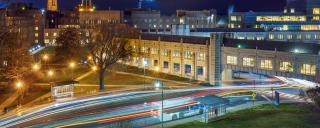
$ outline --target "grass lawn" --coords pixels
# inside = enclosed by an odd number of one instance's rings
[[[132,76],[133,75],[120,74],[116,74],[118,73],[112,74],[111,72],[107,72],[105,75],[105,84],[108,85],[139,85],[144,84],[144,78],[140,77]],[[94,73],[89,76],[81,80],[80,79],[80,84],[99,84],[99,77],[97,73]],[[146,84],[148,84],[152,83],[156,80],[149,79],[147,79],[145,80]]]
[[[148,76],[155,77],[159,77],[165,79],[178,81],[185,82],[194,82],[194,81],[187,78],[179,77],[180,76],[171,75],[164,73],[158,73],[151,70],[146,70],[146,75]],[[142,75],[144,75],[144,73],[143,69],[138,68],[136,67],[120,64],[116,64],[115,66],[115,70],[119,71],[132,73]]]
[[[72,73],[72,70],[69,68],[62,68],[54,70],[54,74],[53,77],[49,77],[46,73],[48,72],[44,72],[40,74],[39,73],[40,78],[38,82],[43,83],[47,83],[53,81],[65,81],[70,80],[72,79],[72,75],[73,74],[73,78],[75,79],[80,76],[90,71],[91,69],[85,66],[80,66],[82,67],[78,67],[74,69]]]
[[[279,108],[272,105],[265,105],[228,114],[224,119],[206,124],[198,122],[194,122],[186,124],[173,127],[171,128],[320,128],[320,112],[315,112],[309,109],[311,106],[300,105],[294,104],[282,104]]]

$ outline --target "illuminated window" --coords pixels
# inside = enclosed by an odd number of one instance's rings
[[[313,8],[313,14],[320,14],[320,8]]]
[[[39,30],[39,28],[37,27],[35,27],[35,30]]]
[[[269,39],[272,39],[270,40],[274,39],[274,34],[269,34]]]
[[[147,47],[141,47],[141,52],[144,53],[149,53],[149,51]]]
[[[35,33],[35,37],[38,37],[40,35],[37,33]]]
[[[297,34],[299,35],[296,35],[296,39],[301,40],[302,39],[302,35],[301,34]]]
[[[206,59],[206,54],[204,53],[199,53],[197,59],[200,61],[205,61]]]
[[[227,64],[236,65],[237,65],[237,57],[235,56],[227,56]]]
[[[53,36],[57,36],[57,33],[53,33]]]
[[[243,66],[253,67],[254,65],[254,58],[249,58],[245,57],[244,59],[243,57]]]
[[[293,65],[289,62],[281,62],[280,65],[280,71],[291,72],[293,72]]]
[[[303,64],[301,68],[301,74],[310,75],[315,75],[316,73],[316,65],[307,64]]]
[[[309,31],[312,30],[320,30],[320,25],[301,25],[301,30]]]
[[[47,44],[50,42],[48,39],[47,40],[46,38],[44,42]]]
[[[291,8],[290,11],[290,13],[295,13],[295,9],[293,8]]]
[[[193,52],[191,51],[185,51],[184,56],[185,59],[192,59],[193,57]]]
[[[265,21],[271,22],[280,21],[285,22],[300,21],[306,21],[307,17],[306,19],[306,16],[289,16],[283,15],[285,16],[258,16],[256,17],[256,21],[261,22],[267,22]]]
[[[49,34],[47,33],[45,33],[45,36],[49,36]]]
[[[158,54],[159,50],[156,48],[151,48],[151,54]]]
[[[173,57],[180,57],[181,55],[180,51],[178,50],[174,50],[173,53]]]
[[[288,25],[283,25],[283,30],[288,30]]]
[[[237,21],[237,16],[232,16],[230,17],[231,21]]]
[[[270,60],[261,60],[261,68],[264,69],[272,69],[273,68],[272,61]]]
[[[293,34],[288,34],[287,37],[288,40],[291,40],[293,36],[291,35]]]
[[[309,34],[307,34],[306,37],[307,40],[310,40],[311,39],[311,35]]]
[[[278,34],[278,38],[279,40],[283,40],[284,37],[283,34]]]
[[[162,56],[168,56],[169,54],[169,50],[165,49],[163,49],[162,52]]]

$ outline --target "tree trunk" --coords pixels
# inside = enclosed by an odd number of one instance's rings
[[[99,73],[99,87],[101,88],[99,88],[102,93],[104,90],[104,82],[105,74],[105,70],[101,69]]]

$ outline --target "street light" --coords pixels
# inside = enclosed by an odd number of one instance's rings
[[[21,81],[17,81],[19,82],[15,82],[17,83],[15,84],[17,89],[21,89],[23,87],[23,83]]]
[[[34,64],[32,67],[32,68],[34,71],[38,71],[40,69],[40,65],[38,64]]]
[[[52,77],[54,74],[55,73],[51,70],[48,71],[48,76]]]
[[[72,72],[71,77],[72,75],[72,81],[74,78],[74,69],[76,65],[75,62],[71,62],[69,65],[70,69],[71,67]]]
[[[43,58],[46,62],[49,58],[49,57],[46,53],[44,56],[43,54]]]
[[[21,81],[17,81],[15,84],[15,85],[18,90],[19,95],[18,100],[19,108],[21,105],[21,101],[22,95],[21,97],[22,91],[21,90],[23,86],[23,83]]]
[[[160,70],[159,66],[156,66],[155,68],[155,72],[156,70],[157,72]]]
[[[92,56],[88,56],[88,60],[92,60],[94,58]]]
[[[98,67],[97,69],[97,66],[93,66],[92,69],[93,71],[97,71]]]
[[[144,76],[144,91],[146,88],[146,71],[147,61],[144,57],[143,62]]]
[[[163,121],[164,123],[164,116],[163,118],[164,113],[163,115],[164,105],[164,91],[163,87],[164,85],[162,84],[164,83],[158,80],[159,81],[155,82],[154,87],[155,85],[156,89],[161,88],[161,128],[165,127],[164,126]]]

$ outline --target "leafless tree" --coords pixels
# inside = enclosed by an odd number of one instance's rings
[[[118,62],[118,61],[126,58],[132,54],[132,48],[131,48],[129,43],[129,39],[138,35],[137,31],[127,25],[121,24],[104,24],[97,27],[92,32],[91,37],[87,45],[90,56],[92,56],[90,63],[94,64],[98,68],[99,74],[99,79],[100,91],[104,91],[104,81],[106,70],[112,65]]]
[[[6,80],[10,85],[13,81],[18,80],[26,80],[26,79],[31,77],[30,74],[32,74],[31,70],[31,66],[33,62],[33,59],[31,55],[28,51],[30,44],[28,44],[22,41],[19,34],[17,33],[4,30],[0,32],[0,77],[2,80]]]

